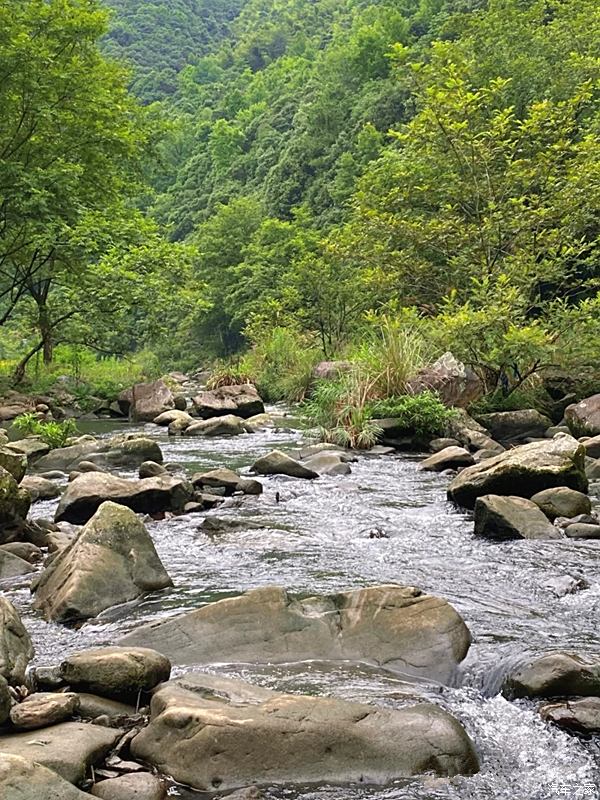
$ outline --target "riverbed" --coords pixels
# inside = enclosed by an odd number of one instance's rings
[[[306,481],[283,478],[263,479],[265,493],[259,497],[233,498],[210,514],[245,521],[239,529],[208,536],[199,529],[204,513],[146,523],[161,558],[175,585],[172,589],[108,611],[77,631],[43,621],[31,611],[28,589],[23,582],[2,587],[19,609],[35,643],[37,664],[57,663],[70,651],[110,643],[140,624],[195,608],[202,604],[264,585],[280,585],[295,593],[313,594],[387,583],[414,585],[446,599],[460,612],[472,633],[473,644],[453,687],[421,686],[418,692],[453,713],[466,726],[480,754],[481,772],[472,778],[404,782],[387,787],[291,787],[268,790],[267,797],[288,800],[418,800],[464,799],[535,800],[558,797],[600,797],[600,740],[574,737],[542,722],[530,701],[509,702],[498,694],[505,673],[533,655],[564,648],[600,654],[600,542],[580,540],[493,542],[474,537],[472,519],[446,502],[447,477],[418,471],[418,455],[399,454],[384,456],[359,455],[350,475]],[[275,666],[221,665],[217,671],[283,691],[327,695],[395,707],[405,704],[413,689],[392,673],[366,666],[307,663]],[[225,439],[169,438],[165,430],[148,424],[142,430],[160,443],[166,460],[188,474],[222,465],[244,471],[259,456],[275,448],[290,450],[303,440],[301,432],[286,428]],[[558,598],[549,581],[564,575],[585,577],[589,589]],[[143,428],[120,423],[90,424],[97,435],[135,431]],[[35,504],[31,516],[52,518],[55,502]],[[173,797],[204,797],[172,785]],[[593,503],[600,505],[599,486],[592,487]]]

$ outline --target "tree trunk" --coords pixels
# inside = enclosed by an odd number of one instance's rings
[[[40,334],[42,342],[43,358],[44,364],[49,365],[53,359],[54,344],[53,337],[53,330],[49,312],[45,301],[38,301],[39,315],[38,322]]]
[[[17,365],[13,374],[13,385],[18,385],[24,380],[27,365],[33,356],[43,348],[44,344],[43,340],[42,340],[25,355]]]

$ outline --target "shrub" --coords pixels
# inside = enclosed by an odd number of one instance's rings
[[[419,438],[427,438],[444,433],[450,420],[456,416],[456,411],[444,405],[436,393],[430,391],[426,391],[416,395],[395,396],[369,403],[368,410],[371,418],[392,418],[397,419],[408,434],[414,435]]]
[[[20,432],[27,435],[33,435],[37,436],[52,449],[63,447],[67,444],[69,438],[78,432],[75,421],[71,419],[60,422],[54,421],[40,421],[34,413],[26,413],[16,418],[13,422],[13,426]]]
[[[208,390],[217,389],[226,386],[232,386],[252,383],[251,377],[238,366],[232,365],[227,365],[223,364],[215,367],[207,383]]]

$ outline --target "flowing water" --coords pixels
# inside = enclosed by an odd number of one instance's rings
[[[574,737],[542,722],[529,701],[509,702],[498,694],[503,675],[532,655],[562,648],[600,653],[600,541],[526,541],[494,543],[473,537],[472,520],[445,501],[447,477],[417,471],[417,457],[402,455],[376,457],[363,454],[352,466],[352,475],[305,481],[280,477],[264,480],[265,493],[257,498],[232,499],[212,513],[245,521],[240,529],[208,537],[197,529],[204,515],[191,515],[148,524],[159,554],[175,585],[173,589],[106,612],[98,619],[76,631],[42,621],[31,611],[26,584],[4,587],[19,608],[34,639],[38,663],[56,663],[69,651],[111,642],[137,625],[259,586],[276,584],[298,593],[328,592],[383,583],[410,584],[446,598],[462,614],[474,638],[457,687],[429,686],[419,690],[459,718],[473,737],[481,759],[481,773],[468,779],[409,781],[385,787],[300,787],[271,789],[267,797],[289,800],[481,800],[543,800],[556,797],[600,797],[600,739]],[[366,666],[307,663],[298,665],[218,667],[220,672],[285,691],[328,695],[398,707],[406,702],[411,689],[392,673]],[[189,473],[225,465],[243,471],[261,454],[298,445],[300,433],[281,430],[216,440],[168,438],[164,430],[151,425],[144,432],[160,441],[166,459]],[[589,589],[559,599],[547,582],[564,575],[585,576]],[[51,517],[55,503],[36,503],[33,516]],[[180,787],[171,787],[172,796],[199,798]],[[369,538],[372,528],[383,530],[387,538]],[[116,427],[110,424],[95,432],[105,435]],[[120,424],[120,431],[140,430]],[[596,504],[599,487],[592,488]]]

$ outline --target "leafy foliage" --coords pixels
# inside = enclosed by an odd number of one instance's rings
[[[13,425],[15,429],[24,434],[37,436],[52,449],[63,447],[67,444],[70,437],[77,433],[77,427],[75,421],[70,419],[61,422],[53,421],[45,421],[38,419],[37,415],[33,413],[27,413],[21,415],[14,420]]]

